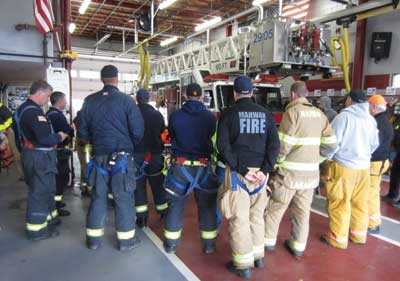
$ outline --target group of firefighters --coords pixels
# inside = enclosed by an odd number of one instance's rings
[[[165,125],[162,115],[149,104],[150,94],[144,89],[137,91],[136,100],[118,90],[118,69],[109,64],[100,71],[104,88],[86,98],[76,120],[78,147],[91,147],[92,157],[84,170],[87,186],[91,187],[91,201],[87,216],[86,241],[88,249],[96,249],[102,245],[109,197],[113,200],[118,247],[121,251],[133,249],[140,244],[135,227],[146,227],[149,211],[146,189],[147,180],[151,186],[156,210],[164,221],[164,248],[167,253],[175,253],[182,237],[184,207],[189,194],[194,193],[198,209],[200,237],[204,254],[213,254],[216,250],[216,242],[222,215],[228,221],[228,235],[233,258],[227,265],[228,270],[241,277],[249,278],[253,267],[264,268],[264,253],[275,249],[281,220],[289,207],[292,226],[290,238],[283,243],[294,257],[301,257],[305,251],[308,238],[311,205],[316,187],[320,185],[320,166],[324,167],[323,177],[326,189],[329,229],[320,239],[331,247],[346,249],[349,240],[361,244],[366,243],[368,232],[378,233],[380,224],[380,177],[388,170],[393,128],[386,114],[386,100],[381,96],[375,95],[368,100],[364,90],[351,90],[346,101],[346,107],[335,118],[328,101],[324,101],[323,111],[313,106],[307,99],[308,91],[304,82],[295,82],[290,89],[290,100],[278,129],[270,111],[252,101],[253,84],[249,77],[241,76],[234,80],[235,104],[223,112],[219,120],[202,104],[202,89],[197,83],[190,84],[186,90],[186,102],[170,116],[168,124],[169,134],[172,141],[169,162],[164,159],[164,145],[161,138]],[[25,179],[29,187],[26,223],[27,237],[33,241],[58,236],[59,216],[69,215],[62,200],[63,190],[68,183],[70,146],[74,131],[62,113],[66,103],[64,93],[52,92],[51,86],[42,80],[32,84],[29,98],[14,114],[14,126],[16,141],[20,148]],[[48,103],[49,97],[52,107],[45,115],[41,108]]]

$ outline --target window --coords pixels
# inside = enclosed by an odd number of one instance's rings
[[[217,98],[218,102],[219,110],[222,111],[227,108],[231,106],[235,102],[234,98],[233,87],[232,85],[220,85],[216,87],[217,91]]]
[[[87,79],[100,79],[100,73],[99,71],[85,70],[80,70],[79,75],[80,78]]]
[[[280,90],[279,88],[259,87],[255,87],[254,91],[254,95],[256,103],[261,105],[269,110],[269,111],[273,112],[277,112],[282,111],[282,103],[281,99]]]
[[[214,98],[213,96],[213,92],[210,90],[206,90],[205,92],[204,90],[204,95],[203,102],[204,104],[208,109],[213,111],[215,106]]]
[[[394,74],[392,80],[392,87],[396,88],[400,88],[400,74]]]

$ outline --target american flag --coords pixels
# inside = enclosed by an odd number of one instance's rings
[[[34,15],[36,26],[40,33],[44,34],[53,30],[53,23],[51,14],[52,12],[51,8],[51,4],[48,2],[51,0],[34,0]]]
[[[299,20],[306,20],[308,13],[310,5],[310,0],[304,0],[300,1],[294,1],[284,6],[282,10],[282,16]]]

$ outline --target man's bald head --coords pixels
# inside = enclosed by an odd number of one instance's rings
[[[294,82],[291,86],[290,90],[292,98],[293,99],[301,97],[307,97],[308,93],[308,91],[305,82],[301,81]]]

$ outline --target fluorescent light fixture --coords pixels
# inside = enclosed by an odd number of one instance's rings
[[[270,2],[273,0],[254,0],[252,3],[253,6],[258,6],[264,4],[268,2]]]
[[[165,9],[170,6],[175,2],[177,1],[175,0],[166,0],[160,3],[158,8],[161,10]]]
[[[215,24],[216,24],[223,20],[222,19],[221,17],[215,17],[211,19],[200,24],[195,27],[195,31],[200,31],[205,29]]]
[[[108,39],[110,38],[111,34],[109,33],[107,34],[106,34],[100,39],[95,43],[94,47],[96,47],[103,43]]]
[[[163,47],[168,45],[172,43],[177,41],[178,39],[178,37],[176,36],[169,38],[160,42],[160,46]]]
[[[68,27],[68,29],[71,34],[74,33],[74,32],[76,28],[76,24],[72,22],[71,22]]]
[[[81,5],[79,9],[79,14],[83,15],[86,11],[91,2],[91,0],[84,0]]]

